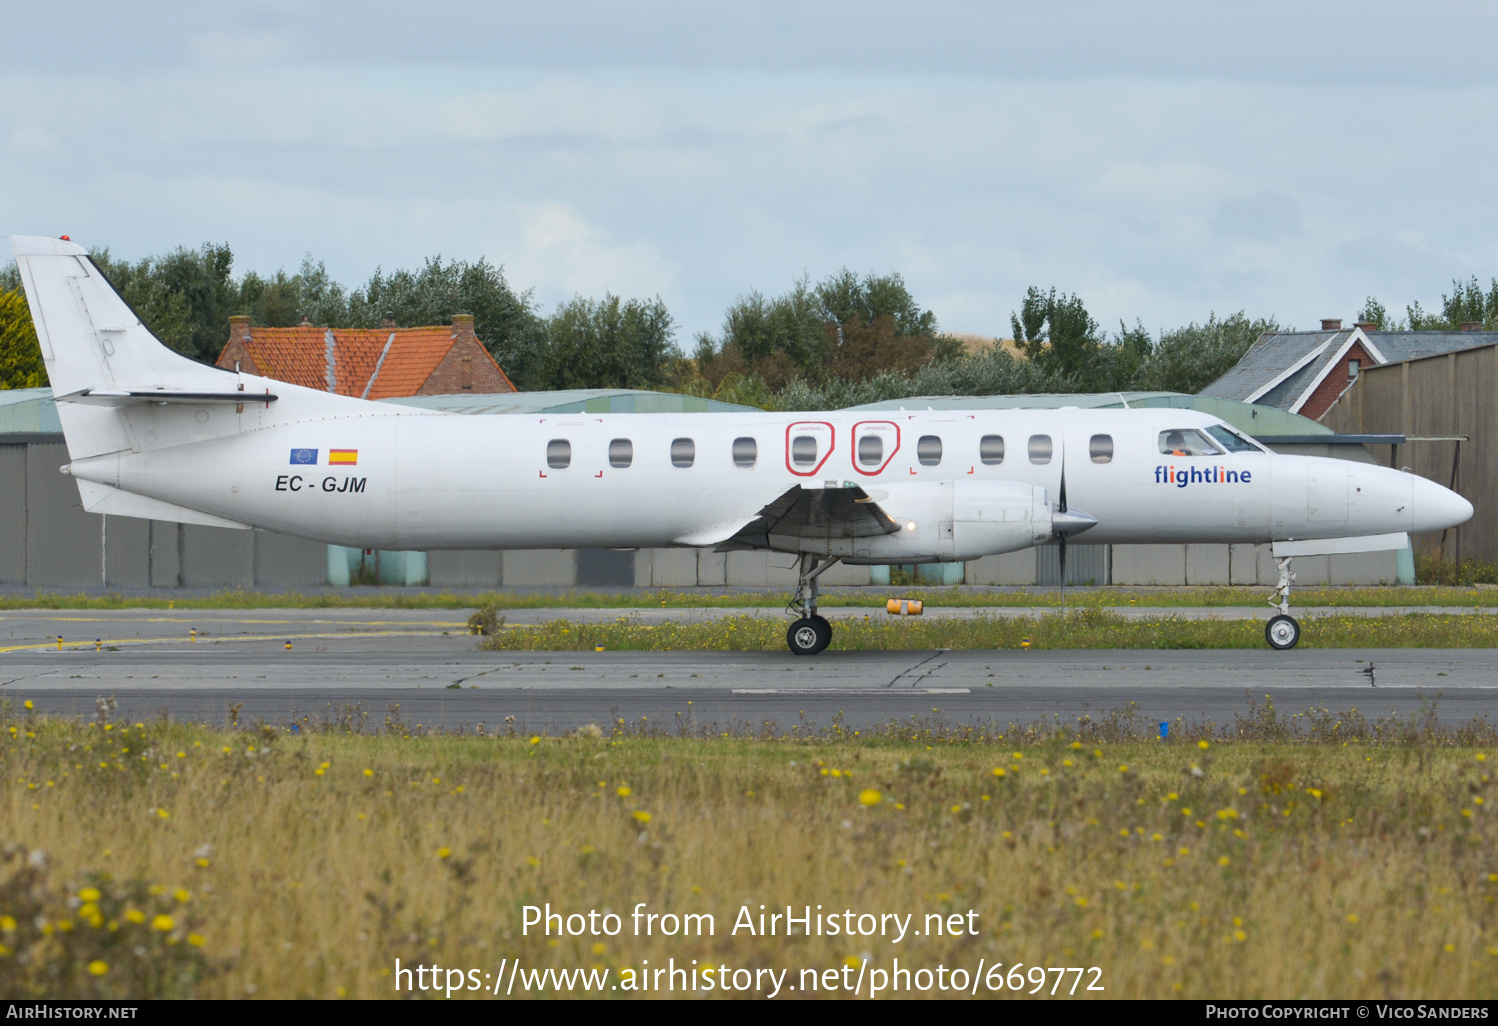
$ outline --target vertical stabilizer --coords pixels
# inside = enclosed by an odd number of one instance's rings
[[[177,354],[157,339],[101,273],[82,247],[65,239],[12,235],[11,240],[71,458],[76,461],[126,451],[145,452],[283,424],[327,417],[410,415],[414,412],[210,366]]]
[[[155,338],[94,265],[83,248],[67,240],[28,236],[10,237],[27,297],[70,454],[74,460],[133,448],[127,417],[118,409],[70,402],[67,397],[90,391],[131,390],[202,391],[235,389],[235,375],[197,363],[174,352]]]

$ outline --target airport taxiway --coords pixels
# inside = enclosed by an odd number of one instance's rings
[[[371,637],[395,635],[466,635],[469,610],[445,609],[350,609],[171,610],[149,609],[95,610],[12,610],[0,612],[0,654],[25,648],[54,645],[60,635],[66,647],[91,647],[96,638],[102,645],[127,645],[188,640],[194,630],[199,640]],[[565,619],[575,622],[606,623],[633,618],[648,623],[706,621],[744,614],[786,621],[779,607],[728,607],[536,608],[503,610],[508,625],[525,626]],[[1108,612],[1133,618],[1232,619],[1266,619],[1277,611],[1266,604],[1259,606],[1178,607],[1110,606]],[[1450,615],[1498,615],[1496,607],[1347,607],[1296,607],[1295,614],[1303,618],[1330,615],[1377,616],[1404,613],[1428,613]],[[923,618],[1038,616],[1056,612],[1056,607],[928,606]],[[834,621],[846,618],[896,620],[882,607],[831,607],[821,610]]]
[[[89,715],[98,696],[112,696],[129,715],[224,721],[233,702],[241,717],[277,721],[332,714],[356,706],[380,723],[395,703],[407,723],[495,726],[514,716],[516,729],[559,730],[621,718],[788,726],[802,721],[863,726],[916,716],[1002,724],[1104,715],[1133,703],[1144,720],[1187,718],[1224,724],[1246,709],[1247,696],[1271,695],[1282,712],[1359,709],[1367,717],[1422,715],[1433,702],[1443,723],[1498,713],[1498,649],[1205,650],[830,652],[808,659],[782,652],[481,652],[457,610],[361,610],[24,612],[0,615],[0,698],[31,698],[41,711]],[[557,617],[562,610],[525,611]],[[183,640],[194,626],[199,640]],[[679,619],[684,610],[661,610]]]

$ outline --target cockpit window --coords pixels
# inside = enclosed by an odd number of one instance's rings
[[[1223,425],[1214,425],[1207,428],[1208,434],[1218,442],[1229,452],[1257,452],[1262,451],[1260,447]]]
[[[1202,433],[1194,429],[1172,429],[1159,433],[1159,449],[1162,454],[1180,456],[1215,456],[1222,455],[1222,449]]]

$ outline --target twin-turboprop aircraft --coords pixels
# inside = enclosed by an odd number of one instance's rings
[[[343,546],[400,550],[683,546],[770,550],[799,557],[798,617],[786,634],[792,653],[812,655],[828,646],[833,629],[817,610],[819,576],[833,564],[897,564],[957,561],[1055,543],[1082,536],[1094,543],[1273,543],[1281,577],[1266,638],[1278,650],[1295,646],[1301,627],[1288,611],[1293,556],[1403,549],[1411,532],[1440,531],[1468,520],[1473,506],[1452,491],[1410,473],[1339,460],[1274,454],[1212,416],[1185,410],[1037,410],[507,416],[462,416],[360,400],[200,364],[170,351],[153,336],[78,245],[64,239],[14,236],[12,242],[72,461],[64,466],[91,512],[236,528],[264,528]]]

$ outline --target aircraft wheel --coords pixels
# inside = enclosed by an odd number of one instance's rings
[[[1265,635],[1269,645],[1276,650],[1287,650],[1296,646],[1301,637],[1301,627],[1297,620],[1290,616],[1281,614],[1271,618],[1266,625]]]
[[[818,616],[809,618],[801,618],[792,623],[787,632],[787,643],[792,653],[798,655],[815,655],[824,650],[830,642],[832,633],[830,625],[824,618]]]

